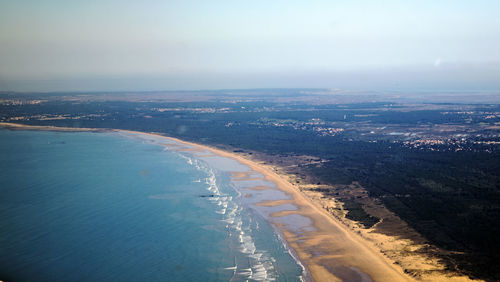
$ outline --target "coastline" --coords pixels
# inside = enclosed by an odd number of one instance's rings
[[[130,133],[151,136],[157,138],[164,138],[187,146],[191,148],[174,148],[176,150],[190,153],[208,151],[215,155],[235,160],[239,163],[248,167],[254,172],[262,174],[266,180],[275,184],[277,188],[290,196],[292,200],[282,201],[262,201],[256,205],[275,207],[286,203],[296,206],[297,210],[289,211],[281,211],[270,214],[271,218],[278,218],[283,216],[295,214],[309,218],[315,230],[302,233],[297,233],[282,224],[272,223],[283,236],[286,243],[300,262],[306,267],[307,271],[314,281],[338,281],[345,280],[338,276],[352,277],[352,272],[360,274],[361,281],[412,281],[413,279],[392,263],[372,246],[357,234],[353,232],[315,203],[311,201],[295,186],[273,171],[272,167],[254,162],[234,153],[225,151],[212,147],[154,133],[115,129],[78,128],[47,126],[35,126],[1,122],[0,127],[16,130],[34,130],[80,132],[117,132]],[[241,180],[252,176],[235,174],[232,179]],[[256,189],[265,189],[263,186]]]
[[[242,164],[247,166],[253,171],[262,174],[266,180],[272,182],[282,191],[291,196],[292,200],[262,201],[256,205],[275,207],[284,204],[290,204],[296,206],[297,210],[272,213],[270,217],[275,218],[293,214],[303,216],[310,219],[315,230],[300,234],[288,229],[283,225],[274,223],[278,229],[283,235],[286,242],[293,250],[301,261],[307,268],[314,281],[340,281],[339,272],[345,272],[344,277],[352,277],[349,272],[361,274],[361,281],[414,281],[367,242],[357,234],[353,232],[315,203],[309,200],[298,188],[275,173],[272,167],[254,162],[236,154],[211,147],[157,134],[132,131],[123,131],[132,133],[149,135],[157,137],[161,137],[202,150],[207,150],[217,155],[235,160]]]
[[[317,203],[308,198],[294,185],[275,172],[271,166],[260,164],[234,153],[225,151],[208,146],[181,140],[177,138],[169,137],[159,134],[113,129],[79,128],[44,126],[34,126],[9,123],[0,123],[0,127],[22,130],[40,130],[78,132],[84,131],[99,132],[120,132],[147,135],[157,138],[164,138],[187,146],[191,148],[176,148],[176,150],[192,153],[208,151],[215,155],[232,159],[248,167],[254,172],[262,174],[265,180],[273,183],[282,191],[291,197],[291,200],[283,201],[263,201],[257,204],[261,206],[276,207],[285,204],[290,204],[296,206],[297,210],[275,212],[269,216],[274,219],[289,215],[297,215],[305,217],[311,220],[314,230],[299,233],[289,229],[284,224],[272,223],[282,234],[287,244],[306,268],[314,281],[335,281],[346,280],[346,277],[352,277],[352,273],[357,273],[361,281],[410,281],[414,280],[388,258],[383,255],[372,243],[367,241],[330,214]],[[252,177],[248,175],[234,175],[233,179],[238,180]],[[266,189],[262,187],[257,189]]]
[[[45,131],[78,132],[104,132],[117,131],[113,129],[93,128],[76,128],[68,127],[46,126],[42,126],[28,125],[13,123],[4,122],[0,122],[0,127],[7,128],[5,129],[20,130],[36,130]]]

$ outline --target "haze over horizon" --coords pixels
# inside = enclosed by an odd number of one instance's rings
[[[415,90],[500,90],[500,3],[492,0],[468,1],[349,1],[209,1],[119,1],[115,0],[95,1],[77,1],[46,0],[42,1],[0,1],[0,91],[102,91],[179,90],[198,89],[299,87],[308,88],[325,88]]]

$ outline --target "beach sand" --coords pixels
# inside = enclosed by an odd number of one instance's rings
[[[382,243],[391,243],[391,239],[386,236],[380,237],[381,242],[375,242],[362,237],[360,232],[347,226],[322,207],[321,203],[308,197],[295,185],[276,173],[276,168],[247,159],[238,154],[153,133],[108,129],[109,130],[87,128],[83,129],[35,126],[26,126],[8,123],[0,123],[2,127],[17,129],[72,131],[111,131],[147,135],[157,138],[166,138],[177,143],[177,145],[165,144],[168,149],[187,152],[194,154],[198,153],[202,156],[211,156],[215,155],[235,160],[251,169],[251,173],[233,172],[232,179],[236,181],[249,180],[256,180],[255,173],[263,175],[265,180],[274,183],[276,187],[290,196],[290,200],[263,201],[255,205],[265,207],[278,207],[282,205],[294,205],[296,210],[283,210],[271,214],[272,222],[284,236],[288,244],[294,251],[300,260],[307,268],[314,281],[407,281],[422,280],[412,277],[404,272],[401,266],[381,253],[381,249],[376,247]],[[303,217],[308,219],[310,227],[303,230],[296,230],[288,224],[281,224],[278,219]],[[466,277],[438,275],[427,275],[423,280],[429,281],[468,281]],[[248,189],[259,191],[274,188],[260,185]]]
[[[89,131],[94,132],[98,132],[113,131],[109,129],[93,128],[77,128],[67,127],[45,126],[40,126],[28,125],[12,123],[0,122],[0,127],[6,128],[8,129],[31,130],[52,131],[76,132],[87,132]]]

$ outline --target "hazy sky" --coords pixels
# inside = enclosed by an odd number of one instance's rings
[[[232,0],[224,1],[87,0],[83,1],[59,0],[0,0],[0,90],[140,90],[281,87],[324,87],[361,89],[378,88],[383,89],[404,88],[427,89],[500,89],[500,1],[496,0],[334,1],[253,0],[249,1]]]

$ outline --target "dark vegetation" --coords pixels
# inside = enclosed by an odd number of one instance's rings
[[[376,103],[316,106],[313,111],[309,105],[275,104],[258,101],[251,102],[229,103],[217,101],[207,102],[172,103],[132,102],[70,102],[57,100],[37,105],[0,105],[0,118],[42,115],[68,115],[79,119],[41,120],[37,117],[19,122],[26,124],[125,129],[160,133],[210,145],[225,145],[242,150],[250,150],[272,155],[309,155],[325,160],[320,164],[301,163],[301,169],[325,184],[349,184],[356,181],[368,190],[370,196],[380,198],[384,204],[430,241],[440,247],[455,252],[447,258],[458,265],[459,270],[473,277],[495,280],[500,280],[500,272],[498,268],[500,245],[500,153],[495,147],[492,152],[450,151],[435,151],[406,148],[398,143],[385,140],[367,142],[352,135],[321,136],[311,130],[294,128],[290,126],[266,126],[258,121],[263,118],[302,121],[307,121],[313,118],[339,122],[364,121],[375,123],[396,123],[406,125],[425,124],[464,123],[464,115],[442,115],[437,110],[399,111],[379,111],[380,107],[386,107],[386,103]],[[366,213],[358,202],[346,199],[343,204],[349,211],[348,217],[360,221],[369,228],[379,220]],[[228,108],[221,112],[199,113],[185,108]],[[151,108],[181,108],[180,110],[159,112]],[[376,116],[360,117],[355,115],[376,113]]]
[[[343,206],[348,212],[346,215],[346,217],[352,220],[358,221],[363,224],[366,228],[369,228],[378,223],[380,219],[376,217],[370,215],[363,209],[361,204],[352,200],[343,200],[344,206]]]

